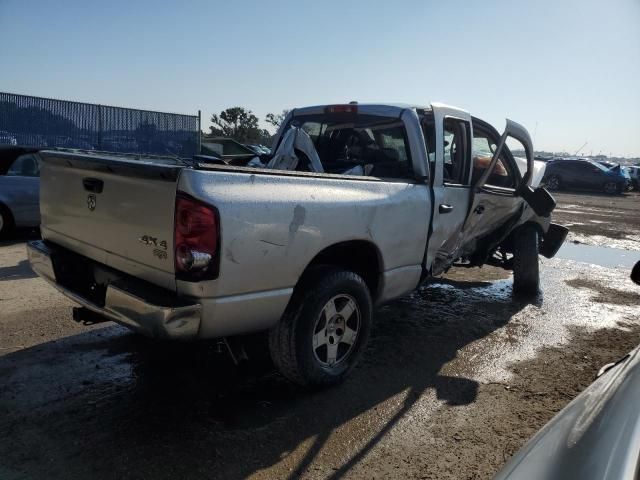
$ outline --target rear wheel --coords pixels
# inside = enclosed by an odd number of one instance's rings
[[[559,189],[561,184],[560,178],[556,175],[552,175],[547,179],[546,184],[547,188],[554,191]]]
[[[269,350],[276,368],[287,378],[300,386],[314,388],[332,385],[342,381],[357,362],[363,351],[367,341],[372,321],[372,304],[369,291],[363,279],[355,273],[330,267],[313,270],[298,286],[286,311],[278,325],[269,332]]]
[[[614,194],[618,193],[618,187],[616,183],[614,182],[606,182],[604,185],[604,192],[607,194]]]
[[[538,293],[540,284],[539,273],[538,242],[538,233],[535,227],[528,225],[524,225],[517,230],[514,237],[514,249],[513,270],[514,280],[513,289],[514,293],[532,295]]]
[[[13,228],[14,225],[13,218],[10,211],[4,205],[0,205],[0,238],[7,236]]]

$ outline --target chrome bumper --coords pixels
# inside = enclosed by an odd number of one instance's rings
[[[42,241],[32,241],[27,244],[27,250],[29,261],[33,270],[69,298],[96,313],[150,337],[177,339],[192,339],[198,336],[201,320],[201,305],[197,303],[186,303],[176,298],[168,300],[165,305],[159,305],[145,298],[144,289],[154,289],[146,284],[144,288],[137,289],[135,294],[128,290],[127,287],[111,283],[106,288],[104,306],[98,305],[72,290],[62,285],[57,281],[52,257],[55,253],[55,248]],[[157,297],[160,295],[149,295]]]

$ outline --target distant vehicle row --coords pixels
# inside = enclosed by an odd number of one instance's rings
[[[193,152],[194,139],[188,140],[183,137],[161,134],[147,137],[122,134],[111,132],[104,134],[98,139],[93,135],[47,135],[27,133],[12,133],[0,129],[0,146],[18,146],[58,148],[70,148],[84,150],[94,150],[124,153],[145,153],[179,155],[185,155],[190,156]],[[186,148],[185,143],[189,144]]]
[[[574,159],[570,160],[554,160],[548,161],[543,182],[550,190],[568,189],[598,191],[608,194],[616,194],[629,190],[632,186],[632,181],[629,173],[619,165],[609,167],[597,162],[585,159]]]

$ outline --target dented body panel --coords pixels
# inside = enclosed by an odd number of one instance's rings
[[[430,199],[425,185],[362,179],[352,180],[327,178],[184,170],[181,176],[178,188],[196,198],[216,205],[220,213],[222,236],[219,279],[197,284],[177,281],[178,294],[202,298],[205,313],[202,328],[207,332],[238,333],[258,319],[262,328],[267,328],[279,319],[298,280],[309,263],[326,248],[339,243],[357,240],[373,243],[379,255],[381,280],[379,292],[374,293],[379,303],[404,294],[415,288],[419,283],[426,236],[430,219]],[[407,222],[409,211],[413,221]]]

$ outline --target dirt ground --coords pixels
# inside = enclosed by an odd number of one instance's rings
[[[259,350],[243,368],[237,368],[212,344],[187,345],[154,343],[109,323],[86,328],[71,321],[72,303],[31,273],[24,254],[24,237],[0,243],[0,479],[64,478],[69,479],[256,478],[356,478],[488,479],[544,424],[592,381],[600,366],[619,358],[640,343],[640,288],[629,281],[627,268],[610,268],[558,258],[541,261],[543,292],[534,300],[512,296],[510,273],[493,268],[453,270],[407,297],[377,309],[370,345],[361,363],[343,385],[321,392],[302,392],[277,375]],[[556,194],[559,204],[557,221],[575,223],[571,239],[597,246],[620,240],[618,247],[639,251],[640,213],[635,206],[640,196],[608,197]]]
[[[569,226],[571,232],[568,238],[578,243],[606,246],[631,250],[640,250],[640,216],[639,212],[640,204],[640,192],[633,191],[622,195],[611,195],[560,193],[553,194],[558,202],[558,206],[554,212],[555,221]]]

